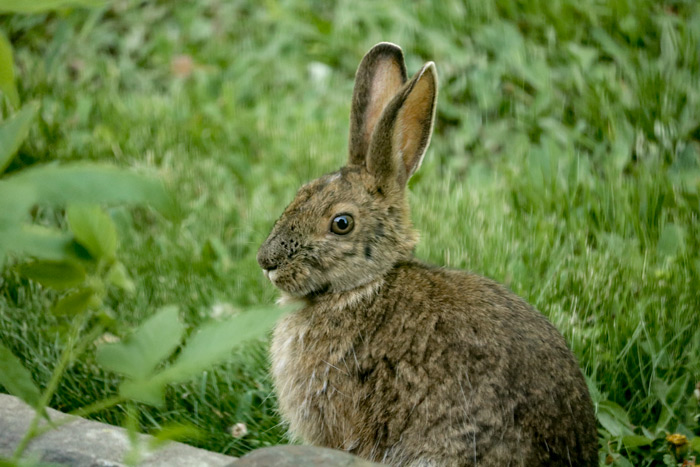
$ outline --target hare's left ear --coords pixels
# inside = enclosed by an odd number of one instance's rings
[[[365,166],[367,153],[372,135],[385,107],[402,87],[407,79],[407,75],[402,51],[400,47],[388,42],[383,42],[374,46],[363,58],[356,73],[350,119],[349,152],[348,165]]]
[[[367,156],[367,168],[374,176],[380,186],[397,186],[402,189],[421,164],[431,138],[435,114],[437,97],[437,74],[434,62],[429,62],[409,81],[386,107],[374,131]]]

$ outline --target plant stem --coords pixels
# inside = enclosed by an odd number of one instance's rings
[[[81,354],[89,344],[93,342],[103,330],[102,325],[96,325],[76,344],[77,336],[84,324],[87,317],[77,321],[71,330],[67,344],[61,355],[59,363],[54,370],[48,385],[37,405],[34,416],[27,431],[15,450],[12,460],[17,462],[32,439],[40,434],[38,427],[40,420],[45,413],[45,409],[53,396],[66,369],[73,360],[75,356]],[[42,429],[41,433],[49,430]]]
[[[112,397],[98,401],[70,412],[69,415],[77,417],[85,417],[93,413],[101,411],[126,401],[126,399],[122,396],[112,396]]]

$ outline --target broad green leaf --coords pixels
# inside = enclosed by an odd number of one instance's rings
[[[28,211],[31,206],[34,194],[31,188],[23,185],[17,186],[12,186],[0,180],[0,270],[2,270],[7,254],[14,252],[18,252],[18,244],[24,244],[24,239],[21,237],[20,226],[23,221],[28,215]]]
[[[649,428],[642,426],[640,427],[643,435],[644,436],[652,440],[658,437],[657,435],[652,432]]]
[[[29,168],[2,181],[7,185],[13,188],[20,185],[30,186],[35,192],[35,202],[55,206],[61,206],[71,203],[90,203],[94,204],[111,203],[132,203],[149,204],[167,214],[174,214],[174,206],[171,198],[158,180],[126,170],[99,164],[71,163],[59,166],[47,165]]]
[[[55,316],[72,316],[79,315],[85,312],[91,305],[95,305],[95,302],[100,300],[99,299],[92,288],[88,287],[82,287],[77,290],[70,293],[60,299],[52,310]]]
[[[34,257],[46,260],[62,261],[77,257],[75,246],[72,235],[57,230],[34,225],[23,225],[18,229],[4,231],[0,230],[0,245],[9,253]]]
[[[0,92],[4,93],[8,98],[11,104],[15,108],[19,108],[20,104],[20,101],[15,82],[14,64],[12,48],[6,36],[0,30]],[[0,0],[0,5],[1,5],[3,0]],[[3,165],[0,162],[0,167]],[[3,171],[0,168],[0,173]]]
[[[97,205],[77,204],[73,204],[67,207],[66,213],[70,228],[78,242],[89,251],[92,256],[97,259],[103,259],[110,261],[115,259],[117,244],[117,237],[116,228],[111,218]]]
[[[600,27],[596,27],[591,30],[591,34],[594,40],[599,44],[601,49],[612,57],[621,70],[626,73],[629,73],[635,69],[630,60],[631,55],[627,53],[624,48],[620,46],[610,34],[609,32]]]
[[[633,465],[628,459],[623,456],[618,456],[614,461],[613,465],[619,467],[634,467],[634,463]]]
[[[107,281],[108,281],[113,285],[129,293],[133,293],[135,290],[135,285],[128,273],[124,265],[120,262],[116,262],[110,269],[106,277]]]
[[[697,437],[692,438],[689,443],[692,449],[697,452],[700,453],[700,436],[695,436]]]
[[[35,204],[36,194],[35,190],[30,186],[19,184],[12,184],[0,179],[0,233],[15,229],[19,226],[20,223],[28,219],[29,209]]]
[[[137,380],[149,377],[160,362],[171,354],[180,342],[185,328],[178,318],[178,311],[176,307],[170,306],[164,308],[143,323],[128,337],[123,342],[103,345],[97,350],[97,362],[107,370],[122,374]]]
[[[615,131],[615,135],[611,142],[611,145],[609,157],[611,162],[617,171],[617,172],[621,173],[626,165],[630,161],[634,144],[634,129],[630,123],[625,119],[620,119],[613,127]]]
[[[670,411],[674,413],[680,402],[685,396],[685,390],[689,382],[690,375],[686,374],[670,383],[667,381],[660,378],[655,378],[652,382],[651,388],[662,404]],[[661,354],[663,350],[658,353]]]
[[[74,7],[93,7],[103,5],[105,1],[99,0],[0,0],[0,13],[38,13],[47,12],[58,9]]]
[[[672,421],[674,416],[674,412],[667,407],[667,404],[664,404],[661,408],[661,412],[658,418],[655,428],[655,433],[658,435],[668,430],[668,426]]]
[[[0,123],[0,174],[2,174],[7,167],[27,136],[39,107],[37,103],[33,102],[26,105],[17,113],[10,118]]]
[[[71,262],[43,261],[32,261],[32,262],[21,264],[18,268],[19,272],[25,276],[45,286],[53,288],[58,290],[62,290],[77,286],[83,282],[86,276],[84,268],[79,264]]]
[[[120,387],[120,393],[125,396],[138,401],[157,406],[162,406],[165,385],[176,382],[183,382],[225,359],[233,349],[248,340],[262,338],[281,315],[287,312],[290,308],[274,307],[270,307],[242,313],[224,322],[211,322],[203,326],[195,332],[172,365],[159,373],[147,379],[143,377],[137,377],[133,380],[124,381]]]
[[[187,380],[202,371],[226,358],[234,348],[249,340],[263,338],[282,314],[286,313],[290,309],[281,307],[267,307],[262,309],[245,311],[223,322],[211,322],[202,326],[189,340],[173,364],[155,377],[167,383]]]
[[[612,436],[617,437],[632,435],[634,434],[626,411],[619,405],[611,401],[605,401],[599,402],[597,415],[600,423]]]
[[[37,408],[39,404],[40,396],[40,392],[33,380],[28,370],[23,366],[18,358],[6,347],[0,343],[0,383],[11,394],[20,398],[31,406]]]
[[[139,402],[158,407],[162,407],[164,404],[164,384],[151,380],[137,379],[139,380],[127,380],[123,381],[119,388],[120,395],[126,398]]]
[[[657,247],[658,252],[662,255],[667,256],[674,256],[685,251],[685,232],[683,227],[675,224],[670,223],[665,225],[660,235]]]
[[[645,436],[635,435],[628,435],[622,437],[622,443],[626,448],[630,449],[642,446],[647,446],[651,444],[653,440]]]

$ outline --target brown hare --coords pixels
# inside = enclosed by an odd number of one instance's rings
[[[435,65],[430,61],[408,82],[401,48],[382,42],[370,50],[359,65],[352,102],[348,165],[303,186],[274,226],[256,257],[265,274],[287,299],[302,303],[301,309],[283,318],[275,327],[271,351],[272,372],[282,416],[289,424],[291,433],[307,443],[344,450],[370,460],[395,465],[430,466],[480,465],[485,466],[598,465],[596,421],[588,389],[576,360],[560,333],[535,309],[501,285],[478,275],[426,265],[412,257],[417,238],[411,224],[406,193],[407,181],[419,167],[430,140],[436,108],[437,82]]]

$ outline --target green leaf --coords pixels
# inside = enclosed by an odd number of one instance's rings
[[[162,407],[164,404],[164,384],[151,380],[137,379],[139,380],[127,380],[123,381],[119,388],[120,395],[126,398],[139,402],[158,407]]]
[[[667,453],[668,454],[664,454],[663,459],[664,465],[668,466],[669,467],[677,467],[678,464],[674,455]]]
[[[655,428],[655,432],[657,436],[661,433],[668,431],[668,426],[672,421],[674,417],[674,412],[667,407],[667,404],[664,404],[661,408],[661,412],[657,420]]]
[[[167,383],[186,380],[226,358],[234,348],[249,340],[263,338],[282,314],[286,313],[290,309],[281,307],[267,307],[260,309],[243,312],[224,322],[211,322],[202,326],[189,340],[173,364],[155,377],[163,380]]]
[[[75,246],[72,235],[57,230],[34,225],[23,225],[18,229],[7,231],[0,231],[0,249],[4,248],[8,252],[40,258],[46,260],[62,261],[74,258],[76,257]]]
[[[661,233],[657,246],[657,250],[661,255],[668,256],[674,256],[685,251],[685,232],[682,226],[670,223],[665,225]]]
[[[30,187],[22,186],[8,186],[8,184],[0,180],[0,271],[2,268],[7,254],[17,249],[17,241],[22,242],[22,238],[18,234],[19,227],[28,213],[29,208],[31,207],[34,194]]]
[[[28,370],[23,366],[18,358],[6,347],[0,343],[0,383],[11,394],[20,398],[34,408],[39,408],[40,392],[33,380]]]
[[[86,276],[84,268],[79,264],[71,262],[39,261],[21,264],[18,268],[19,272],[23,275],[45,286],[53,288],[58,290],[62,290],[77,286],[83,282]]]
[[[53,314],[57,316],[72,316],[79,315],[85,312],[90,306],[95,305],[95,301],[98,300],[93,289],[89,287],[82,287],[77,290],[66,295],[59,300],[53,309]]]
[[[0,30],[0,91],[6,95],[11,104],[15,108],[19,108],[20,104],[20,101],[15,82],[14,64],[12,48],[6,36]],[[0,5],[2,4],[2,0],[0,0]],[[0,161],[3,159],[0,156]],[[3,165],[0,162],[0,167]]]
[[[613,139],[612,137],[610,152],[608,156],[616,171],[621,173],[626,165],[631,160],[632,150],[634,146],[634,128],[626,119],[622,119],[613,125],[615,132]]]
[[[691,449],[699,453],[700,453],[700,436],[695,436],[697,437],[692,438],[689,443],[691,447]]]
[[[626,448],[630,449],[643,446],[647,446],[651,444],[653,440],[645,436],[637,435],[628,435],[622,437],[622,443]]]
[[[618,456],[620,457],[615,458],[613,465],[619,467],[634,467],[634,464],[633,464],[626,458],[622,456]]]
[[[93,7],[103,5],[105,1],[99,0],[12,0],[0,0],[0,13],[41,13],[64,8],[77,7]]]
[[[115,259],[117,244],[117,237],[116,228],[110,217],[97,205],[74,204],[69,206],[66,211],[67,218],[71,229],[77,241],[90,252],[93,257],[97,259],[104,259],[111,262]]]
[[[133,293],[135,290],[135,286],[126,269],[124,265],[120,262],[116,262],[110,269],[106,277],[107,281],[108,281],[113,285],[129,293]]]
[[[27,219],[29,210],[35,202],[36,196],[35,190],[31,186],[12,184],[4,180],[0,180],[0,234],[9,230],[16,229],[20,223]]]
[[[107,370],[122,374],[137,380],[148,378],[159,363],[173,352],[180,342],[185,328],[178,318],[178,311],[176,307],[170,306],[164,308],[143,323],[127,338],[123,342],[111,344],[105,344],[98,348],[97,355],[97,362]]]
[[[47,165],[29,168],[3,180],[5,187],[14,189],[20,186],[29,186],[35,191],[34,202],[54,206],[61,206],[71,203],[90,203],[94,204],[111,203],[136,203],[152,205],[166,215],[175,213],[173,202],[160,181],[129,171],[105,165],[78,163],[60,165]]]
[[[619,405],[611,401],[606,400],[599,403],[597,416],[600,423],[612,436],[616,437],[632,435],[634,434],[626,411]]]
[[[125,202],[150,204],[159,209],[166,215],[172,215],[176,212],[172,200],[159,181],[127,171],[103,165],[70,164],[62,166],[45,166],[27,169],[0,181],[0,263],[8,252],[30,255],[48,259],[63,259],[67,257],[71,239],[65,235],[43,228],[26,227],[19,228],[19,224],[27,218],[29,209],[35,204],[40,203],[61,207],[67,202],[84,203],[108,203]]]
[[[4,121],[0,125],[0,174],[2,174],[7,167],[27,136],[39,107],[37,103],[33,102],[26,105],[18,112],[10,118]],[[1,88],[2,74],[0,71],[0,86]],[[2,48],[0,44],[0,57]]]
[[[163,397],[165,385],[172,383],[185,381],[225,359],[235,347],[248,340],[263,337],[281,315],[287,312],[290,308],[274,307],[268,307],[261,309],[242,313],[224,322],[211,322],[201,327],[189,340],[174,363],[169,367],[151,377],[137,377],[133,380],[124,381],[120,387],[120,393],[126,397],[141,402],[157,406],[162,406],[164,402]]]

